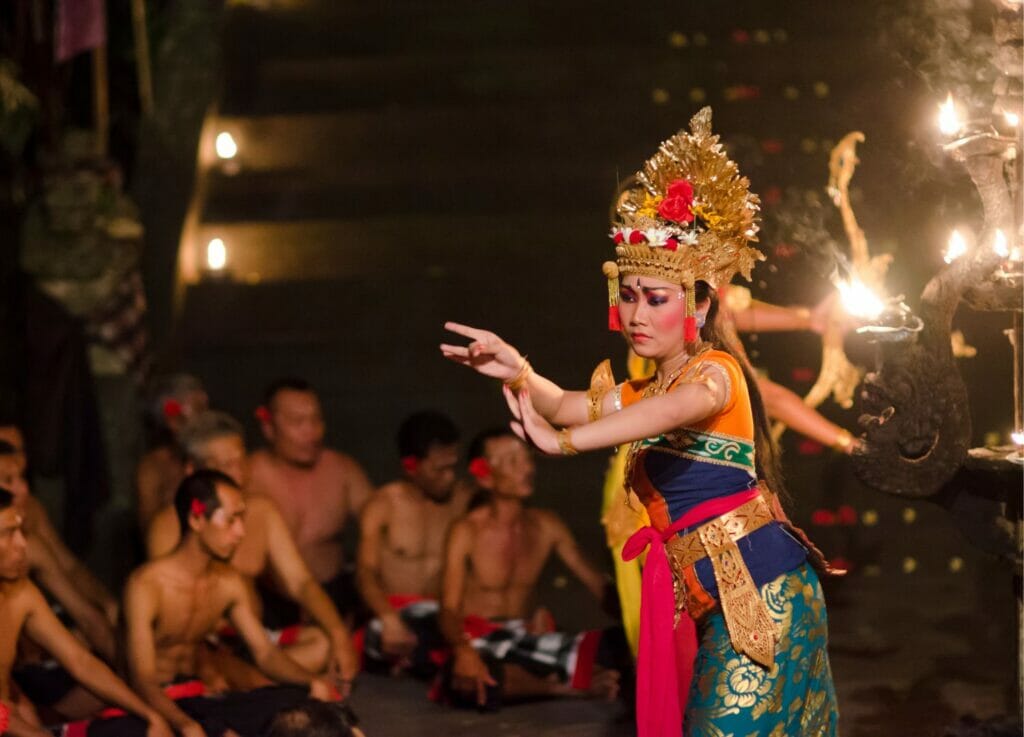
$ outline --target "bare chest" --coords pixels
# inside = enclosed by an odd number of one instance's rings
[[[303,542],[317,542],[334,537],[345,524],[349,505],[347,497],[346,482],[342,474],[325,469],[313,469],[308,471],[278,471],[273,474],[266,485],[267,492],[276,502],[284,519],[297,538]]]
[[[174,582],[163,584],[161,591],[161,604],[154,630],[155,641],[159,647],[196,643],[213,631],[225,613],[228,605],[227,597],[216,589],[215,579],[205,578],[191,583]]]
[[[507,587],[534,586],[550,553],[550,542],[546,541],[537,526],[527,523],[513,525],[484,525],[476,533],[469,561],[471,578],[480,586],[487,589],[499,589]]]
[[[411,559],[440,559],[445,539],[455,514],[449,505],[438,505],[424,501],[405,503],[395,506],[387,530],[386,539],[388,551],[396,557]]]

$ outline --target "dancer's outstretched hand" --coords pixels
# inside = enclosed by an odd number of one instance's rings
[[[470,343],[466,346],[450,344],[441,344],[440,348],[443,355],[454,362],[470,367],[483,375],[506,381],[512,380],[523,367],[523,359],[519,352],[494,333],[453,322],[446,322],[445,329],[470,339]]]
[[[561,455],[562,451],[558,441],[557,431],[534,408],[529,396],[529,388],[524,388],[517,393],[513,393],[506,385],[503,389],[506,400],[515,419],[511,424],[513,430],[522,440],[535,446],[542,452],[548,455]]]

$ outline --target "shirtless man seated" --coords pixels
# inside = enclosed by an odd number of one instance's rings
[[[351,571],[346,566],[342,537],[347,525],[355,523],[371,492],[371,484],[365,472],[352,457],[323,446],[325,427],[318,396],[308,383],[300,379],[283,379],[273,382],[265,393],[264,404],[256,411],[268,447],[251,454],[251,491],[274,500],[315,578],[346,617],[356,610],[357,597]],[[271,614],[288,607],[268,599],[267,604]],[[283,612],[279,617],[287,623],[294,621],[295,612]]]
[[[586,561],[568,528],[554,513],[524,506],[534,489],[534,463],[528,447],[508,429],[500,429],[480,434],[470,447],[471,471],[490,497],[453,526],[445,551],[441,629],[454,654],[445,678],[448,695],[455,704],[494,708],[504,699],[544,696],[587,695],[614,698],[619,691],[619,674],[625,642],[621,632],[566,634],[553,631],[553,621],[545,609],[531,609],[535,585],[550,555],[555,554],[600,602],[605,594],[606,578]]]
[[[397,443],[404,473],[403,477],[380,488],[366,507],[361,520],[357,580],[363,599],[376,615],[365,631],[364,655],[368,662],[399,670],[407,666],[418,675],[430,675],[436,668],[429,658],[430,651],[445,645],[436,626],[444,541],[453,522],[464,514],[471,496],[470,488],[456,480],[459,432],[449,418],[436,412],[427,411],[414,414],[403,422],[398,432]]]
[[[149,388],[146,415],[150,436],[149,447],[139,461],[136,470],[137,507],[140,530],[144,535],[156,513],[164,507],[171,504],[178,485],[186,474],[178,443],[178,435],[190,419],[208,408],[208,397],[199,378],[186,374],[175,374],[155,378]]]
[[[89,734],[146,735],[150,737],[171,737],[172,733],[165,720],[139,697],[104,664],[95,657],[58,621],[41,593],[26,576],[28,568],[27,542],[22,530],[23,520],[15,505],[14,494],[0,487],[0,703],[9,723],[2,733],[14,737],[50,737],[51,733],[43,728],[35,707],[16,686],[10,674],[22,634],[54,656],[74,679],[109,704],[116,704],[142,720],[142,724],[132,719],[108,720],[109,731],[89,729]]]
[[[28,566],[31,577],[63,611],[97,654],[113,664],[116,657],[116,642],[114,626],[118,610],[116,603],[103,586],[67,548],[53,527],[44,507],[30,492],[24,475],[25,461],[20,431],[10,425],[17,432],[6,432],[5,436],[19,445],[0,439],[0,486],[13,493],[15,509],[23,521],[23,531],[26,537]],[[103,703],[78,685],[75,679],[42,651],[26,643],[20,650],[14,677],[23,691],[37,706],[50,708],[64,718],[77,719],[95,712]]]
[[[203,469],[186,477],[175,494],[175,505],[182,537],[174,551],[137,569],[127,582],[125,596],[128,660],[133,683],[140,694],[184,737],[211,737],[228,729],[243,735],[259,733],[272,714],[308,695],[324,700],[331,699],[335,689],[294,662],[268,639],[251,605],[251,594],[243,576],[228,563],[244,537],[246,502],[238,486],[227,474]],[[195,682],[201,649],[225,616],[244,641],[267,685],[273,682],[301,685],[300,689],[257,690],[250,693],[222,695],[218,699],[188,698],[175,702],[165,689],[181,687],[180,680],[191,677],[186,695],[222,689],[225,684]]]
[[[256,582],[262,580],[264,584],[281,588],[288,597],[306,611],[319,626],[294,625],[272,633],[273,640],[294,660],[308,670],[318,673],[328,668],[347,685],[358,672],[358,657],[353,648],[349,634],[334,605],[313,577],[274,502],[267,498],[247,494],[249,472],[242,426],[229,416],[218,411],[207,411],[195,417],[182,432],[180,438],[188,473],[203,469],[219,471],[231,477],[241,487],[246,505],[246,534],[231,557],[231,565],[245,576],[251,587],[253,608],[260,613],[262,605],[256,590]],[[169,505],[157,513],[147,536],[149,558],[156,558],[174,551],[180,541],[181,531],[175,506]]]

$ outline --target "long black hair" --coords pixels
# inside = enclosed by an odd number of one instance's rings
[[[747,386],[754,421],[755,441],[755,471],[759,480],[763,480],[771,491],[785,498],[786,494],[781,468],[780,451],[772,436],[770,424],[752,367],[739,344],[734,331],[726,329],[716,320],[719,312],[719,300],[717,291],[704,281],[696,281],[694,297],[697,305],[710,298],[710,304],[704,324],[700,331],[700,337],[714,348],[726,352],[736,360],[742,370]]]

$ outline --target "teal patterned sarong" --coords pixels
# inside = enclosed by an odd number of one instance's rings
[[[838,713],[827,650],[827,618],[822,591],[816,573],[806,564],[762,586],[760,592],[777,627],[778,635],[774,667],[769,671],[733,649],[721,611],[716,610],[698,622],[699,649],[684,721],[684,736],[689,737],[836,737]]]

